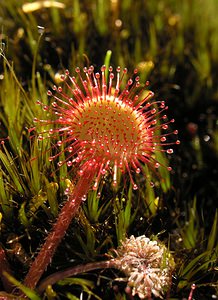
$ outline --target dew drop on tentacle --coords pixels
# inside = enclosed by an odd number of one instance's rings
[[[166,124],[162,125],[162,129],[166,130],[167,128],[168,130],[168,126],[169,125]]]
[[[114,79],[114,73],[111,73],[110,76],[111,79]]]
[[[160,163],[156,162],[155,164],[155,168],[159,168],[160,167]]]
[[[70,192],[70,188],[66,188],[64,192],[65,195],[68,195]]]
[[[104,175],[106,174],[106,169],[103,168],[101,171],[101,174]]]
[[[115,180],[113,180],[113,186],[116,187],[117,187],[117,181]]]
[[[161,101],[160,109],[161,107],[162,109],[165,108],[165,102],[163,101]]]
[[[84,195],[81,197],[81,199],[83,202],[86,201],[87,197],[88,196]]]
[[[68,147],[68,152],[71,153],[73,152],[73,147],[71,146]]]
[[[141,171],[141,169],[140,168],[136,168],[136,172],[138,175]]]
[[[79,170],[78,173],[81,177],[84,173],[84,171],[83,170]]]
[[[38,138],[39,141],[41,141],[45,138],[41,135],[39,135]]]
[[[137,190],[138,189],[138,185],[137,184],[133,184],[133,190]]]
[[[173,153],[173,149],[168,149],[165,151],[169,154],[172,154]]]
[[[71,163],[73,162],[69,160],[68,162],[67,160],[67,166],[70,167],[71,167],[73,163]]]
[[[98,184],[95,182],[92,188],[95,192],[96,191],[98,187]]]
[[[60,77],[61,81],[64,81],[66,78],[65,74],[61,74]]]
[[[134,80],[130,79],[129,78],[128,83],[129,86],[132,85],[133,81]]]
[[[60,161],[56,164],[60,167],[63,165],[63,161]]]
[[[78,163],[80,162],[80,158],[78,155],[75,159],[75,162]],[[78,170],[80,171],[78,172],[80,176],[82,176],[84,172],[82,170]]]
[[[35,123],[39,122],[39,119],[35,117],[33,120],[34,124]]]
[[[0,144],[3,145],[4,145],[6,140],[10,140],[10,137],[8,136],[4,138],[0,138]]]
[[[152,182],[149,183],[152,188],[156,185]]]
[[[164,136],[165,137],[161,137],[160,141],[161,139],[161,142],[165,142],[166,141],[166,137]]]

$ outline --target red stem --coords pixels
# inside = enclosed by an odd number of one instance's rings
[[[193,294],[196,287],[196,285],[194,284],[192,284],[190,293],[188,299],[188,300],[192,300],[193,298]]]
[[[93,165],[89,164],[85,169],[83,174],[80,178],[73,192],[69,197],[66,203],[63,207],[51,231],[47,237],[43,246],[32,264],[26,277],[23,283],[28,287],[34,289],[42,275],[51,261],[54,254],[57,248],[64,236],[72,220],[81,204],[83,196],[86,195],[89,189],[97,170],[97,164]]]
[[[69,268],[65,270],[54,273],[42,280],[37,289],[38,292],[41,293],[45,290],[48,285],[52,285],[59,281],[64,279],[65,278],[90,271],[100,269],[113,268],[117,268],[117,261],[113,259],[110,259],[112,260],[95,262],[88,263],[84,265],[80,265]]]

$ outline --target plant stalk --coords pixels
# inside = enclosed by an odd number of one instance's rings
[[[97,168],[97,164],[88,164],[73,191],[70,195],[66,203],[61,210],[59,215],[51,231],[47,237],[44,244],[37,255],[28,272],[24,281],[24,285],[32,289],[34,289],[42,275],[51,261],[55,252],[57,248],[64,236],[73,218],[77,212],[83,200],[83,196],[87,194],[94,177],[95,177]]]
[[[61,280],[68,277],[73,276],[84,273],[90,271],[100,269],[113,268],[117,268],[117,264],[115,259],[111,259],[111,260],[95,262],[88,263],[84,265],[80,265],[69,268],[65,270],[54,273],[42,280],[37,289],[37,291],[41,294],[46,289],[48,285],[52,285]]]

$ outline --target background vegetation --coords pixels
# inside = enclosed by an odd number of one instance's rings
[[[9,0],[0,2],[1,45],[0,72],[0,138],[11,137],[0,147],[0,246],[5,252],[10,265],[17,280],[22,281],[32,259],[55,219],[59,207],[66,198],[64,191],[72,177],[63,166],[53,176],[49,176],[58,166],[48,161],[49,153],[44,151],[50,146],[51,140],[40,142],[35,139],[31,139],[29,130],[33,125],[33,117],[42,118],[46,115],[36,103],[37,99],[48,105],[47,90],[53,83],[58,84],[60,74],[66,68],[73,72],[76,66],[82,67],[92,64],[97,68],[109,59],[112,66],[127,67],[132,73],[136,66],[140,73],[141,81],[149,80],[157,98],[166,100],[169,105],[169,117],[175,118],[181,144],[170,159],[174,171],[172,176],[163,168],[162,177],[166,180],[160,183],[156,182],[153,190],[142,179],[139,191],[133,191],[130,184],[123,185],[117,190],[112,189],[110,182],[105,182],[99,191],[90,192],[79,214],[72,224],[50,267],[47,271],[47,275],[57,270],[81,263],[102,259],[109,249],[117,246],[121,238],[127,235],[156,235],[170,247],[176,260],[177,267],[173,280],[169,299],[181,299],[188,296],[191,284],[197,284],[194,299],[211,299],[217,297],[217,215],[216,208],[218,195],[217,178],[218,129],[217,125],[218,79],[217,75],[218,63],[218,2],[214,0],[162,0],[147,1],[123,0],[95,0],[23,1]],[[115,278],[123,276],[113,271],[98,271],[64,281],[47,290],[42,299],[132,299],[125,291],[125,283],[118,283]],[[32,293],[29,298],[36,299],[36,295]],[[162,157],[165,161],[170,158]]]

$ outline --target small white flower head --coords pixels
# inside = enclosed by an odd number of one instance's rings
[[[172,274],[175,266],[174,260],[166,246],[159,242],[151,240],[143,235],[136,238],[132,236],[123,241],[121,246],[116,251],[117,256],[115,260],[118,269],[120,269],[128,278],[128,284],[132,289],[132,294],[133,296],[137,294],[141,299],[151,299],[151,295],[162,298],[164,294],[168,289],[170,287]]]

